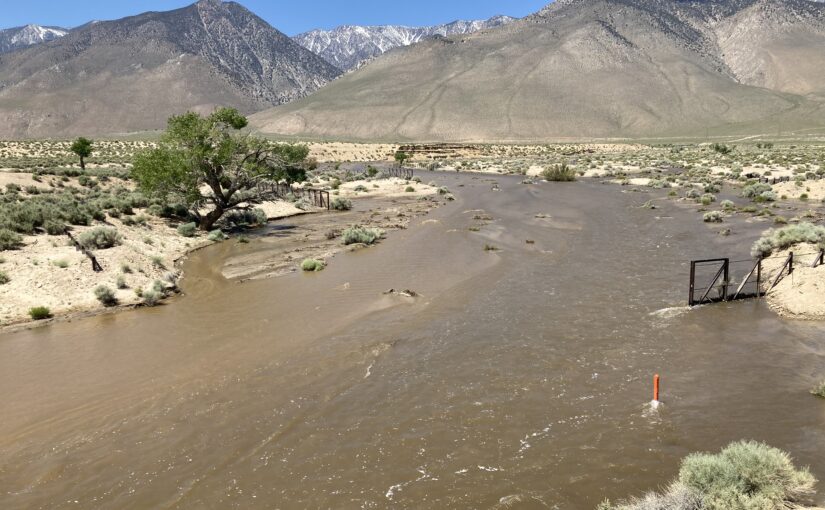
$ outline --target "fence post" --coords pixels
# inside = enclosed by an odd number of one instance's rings
[[[794,253],[792,252],[790,252],[789,259],[789,263],[788,272],[790,275],[793,271],[794,257]]]
[[[724,266],[723,287],[723,291],[722,300],[727,302],[728,296],[729,272],[729,267],[730,261],[727,257],[724,261]]]
[[[689,302],[689,306],[694,306],[694,299],[695,277],[695,272],[696,264],[693,260],[691,263],[690,278],[690,287]]]
[[[757,299],[762,298],[761,284],[762,262],[762,257],[760,257],[758,261],[757,272]]]

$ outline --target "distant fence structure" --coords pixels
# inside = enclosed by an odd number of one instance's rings
[[[407,168],[400,166],[394,166],[383,170],[384,175],[391,177],[395,177],[407,180],[413,179],[414,175],[414,170],[411,168]]]
[[[102,266],[98,261],[95,255],[80,244],[78,240],[74,237],[67,228],[64,233],[69,237],[70,241],[76,249],[85,255],[91,260],[92,264],[92,268],[94,272],[102,272],[103,270]]]
[[[260,182],[258,185],[258,191],[264,195],[269,194],[281,199],[286,199],[290,195],[300,198],[304,198],[317,207],[325,208],[330,211],[331,207],[330,196],[329,191],[300,187],[278,182]]]
[[[774,288],[788,275],[793,273],[795,264],[801,263],[800,256],[815,255],[811,268],[825,265],[825,249],[815,253],[803,254],[789,253],[779,270],[767,286],[763,285],[764,274],[763,263],[770,258],[760,258],[756,260],[742,260],[732,261],[728,258],[697,260],[691,262],[688,305],[692,307],[699,305],[763,297]],[[744,275],[739,281],[737,275]]]

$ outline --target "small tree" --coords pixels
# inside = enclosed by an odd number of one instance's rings
[[[404,167],[403,166],[406,160],[410,159],[410,155],[403,151],[398,150],[395,154],[395,159],[398,163],[400,167]]]
[[[71,152],[79,156],[81,169],[85,170],[85,159],[91,155],[93,151],[93,141],[83,137],[78,137],[73,143],[70,148]]]
[[[150,195],[183,203],[197,220],[199,229],[209,231],[226,212],[238,209],[250,209],[264,199],[257,186],[263,180],[285,180],[289,183],[304,180],[306,173],[304,163],[309,151],[304,145],[276,144],[241,132],[248,120],[236,110],[222,107],[207,117],[191,112],[170,118],[167,129],[158,147],[138,154],[135,159],[132,176],[142,191]]]

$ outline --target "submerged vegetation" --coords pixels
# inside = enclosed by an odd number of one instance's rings
[[[317,272],[322,271],[325,267],[324,262],[314,259],[305,259],[301,265],[301,269],[305,272]]]
[[[341,235],[342,241],[344,245],[359,244],[364,244],[369,245],[373,244],[384,237],[385,233],[382,229],[366,227],[358,225],[360,226],[354,226],[344,230]]]
[[[557,182],[571,182],[576,180],[576,172],[563,162],[562,164],[554,165],[544,170],[541,175],[546,181]]]
[[[684,459],[677,479],[663,493],[651,493],[640,499],[613,506],[608,500],[599,506],[599,510],[780,510],[801,503],[814,494],[815,479],[808,470],[795,468],[788,453],[755,441],[741,441],[730,445],[717,454],[701,453],[691,455]]]

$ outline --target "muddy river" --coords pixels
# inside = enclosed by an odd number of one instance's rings
[[[591,509],[604,498],[618,499],[660,487],[677,473],[680,459],[694,450],[717,450],[733,440],[753,438],[790,451],[797,461],[825,479],[825,406],[807,392],[825,373],[825,329],[819,324],[781,320],[757,300],[686,310],[689,259],[744,255],[761,228],[741,228],[725,238],[664,199],[656,211],[639,207],[652,197],[593,182],[523,185],[520,178],[442,175],[435,178],[455,191],[457,200],[414,220],[408,230],[392,232],[378,247],[337,255],[323,272],[239,282],[223,278],[224,271],[297,240],[312,222],[341,220],[304,217],[279,222],[248,244],[226,243],[195,252],[184,265],[183,296],[157,308],[83,319],[0,336],[0,505],[1,509],[296,508],[524,508]],[[652,374],[662,373],[662,409],[650,411]],[[383,293],[390,289],[414,289],[417,298]]]

